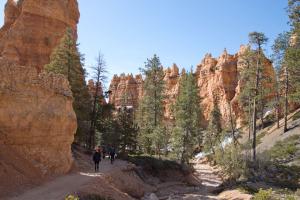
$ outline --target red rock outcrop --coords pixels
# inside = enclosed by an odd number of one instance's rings
[[[8,0],[6,4],[4,25],[0,30],[0,57],[4,58],[10,61],[17,63],[22,66],[31,66],[35,67],[40,71],[44,65],[49,63],[49,58],[52,51],[58,44],[65,33],[67,27],[71,27],[74,32],[75,37],[77,33],[77,25],[79,18],[78,4],[76,0],[17,0]]]
[[[211,54],[207,54],[200,64],[197,67],[196,75],[198,80],[199,94],[201,98],[201,107],[203,112],[204,118],[207,121],[209,118],[210,113],[213,108],[214,97],[219,103],[219,108],[223,117],[224,122],[229,120],[229,104],[235,95],[235,90],[237,86],[237,65],[238,55],[229,55],[225,49],[223,53],[218,59],[212,57]]]
[[[172,111],[171,108],[174,103],[175,103],[177,95],[178,95],[179,83],[180,75],[178,66],[175,64],[173,64],[172,67],[168,68],[164,71],[165,75],[164,76],[165,86],[166,88],[165,93],[166,97],[164,103],[164,116],[166,120],[171,119],[173,119]]]
[[[67,80],[63,76],[51,74],[39,74],[35,68],[29,67],[23,67],[5,62],[1,60],[0,63],[0,138],[0,144],[8,146],[16,151],[25,158],[31,162],[44,173],[58,174],[67,172],[70,168],[72,163],[71,147],[76,129],[76,116],[73,110],[72,104],[73,100],[71,91]]]
[[[96,94],[96,84],[94,83],[94,79],[93,81],[92,79],[88,81],[88,89],[89,93],[92,98],[92,102],[93,101]],[[102,85],[100,85],[100,87],[98,89],[97,93],[100,105],[101,104],[106,104],[106,102],[103,91]]]
[[[143,93],[142,88],[143,82],[142,75],[136,75],[134,78],[132,74],[128,75],[122,74],[120,76],[114,75],[114,76],[111,82],[109,89],[111,93],[109,100],[110,103],[115,105],[116,108],[119,108],[121,106],[126,106],[130,108],[130,107],[137,108],[138,104],[138,100],[141,98]]]
[[[214,97],[217,100],[222,116],[224,126],[226,126],[230,119],[230,108],[231,108],[234,119],[239,127],[243,118],[243,109],[238,104],[237,97],[242,89],[241,79],[239,81],[240,74],[244,68],[242,63],[243,55],[248,47],[242,45],[240,50],[237,54],[231,55],[227,53],[226,48],[219,58],[213,58],[211,54],[207,54],[201,62],[196,69],[195,76],[196,76],[199,89],[199,95],[201,98],[201,108],[203,112],[203,126],[207,125],[211,111],[213,108]],[[130,93],[135,97],[134,100],[133,107],[136,108],[138,99],[142,97],[142,80],[140,76],[139,81],[139,87],[132,86],[131,82],[136,83],[136,80],[131,76],[126,78],[124,75],[120,77],[115,76],[111,83],[111,87],[112,95],[109,102],[115,104],[116,107],[120,106],[120,97],[129,90],[124,88],[131,88]],[[171,67],[166,69],[164,80],[166,84],[165,94],[167,99],[164,102],[164,116],[167,121],[172,120],[171,105],[175,102],[178,92],[180,76],[178,67],[175,64]],[[265,71],[265,75],[272,78],[271,80],[275,81],[275,73],[271,63],[268,59],[264,59]],[[132,80],[130,82],[123,81],[128,79]],[[180,73],[185,73],[184,70]],[[271,87],[271,84],[266,87]]]
[[[0,145],[4,145],[8,148],[19,154],[44,174],[56,174],[65,173],[70,169],[72,162],[71,147],[77,127],[76,116],[72,107],[73,100],[72,93],[70,89],[68,81],[61,75],[47,74],[41,72],[42,67],[49,62],[49,58],[52,51],[60,41],[67,27],[72,27],[76,36],[76,28],[79,16],[77,0],[8,0],[5,9],[5,24],[0,30]],[[0,159],[0,171],[3,170],[1,162],[6,162]],[[13,162],[8,161],[12,168],[15,167]]]

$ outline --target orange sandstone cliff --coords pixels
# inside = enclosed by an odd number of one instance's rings
[[[243,118],[243,109],[238,104],[238,95],[242,89],[242,83],[239,77],[244,67],[242,64],[243,55],[247,47],[242,45],[239,52],[233,55],[228,54],[226,50],[217,58],[213,58],[211,54],[206,54],[204,58],[197,67],[195,73],[199,90],[199,95],[201,98],[201,107],[203,114],[203,126],[207,125],[210,113],[213,108],[214,97],[217,100],[222,116],[224,126],[226,126],[230,120],[230,107],[232,111],[232,118],[236,121],[238,126],[240,126]],[[142,98],[142,79],[140,74],[137,79],[132,76],[127,76],[121,75],[121,77],[115,75],[111,83],[110,88],[112,92],[110,102],[117,107],[121,106],[121,97],[126,96],[128,91],[130,91],[130,96],[134,97],[132,102],[128,102],[126,105],[132,106],[136,108],[138,104],[138,99]],[[175,64],[164,71],[165,75],[164,79],[166,86],[165,92],[166,98],[164,102],[164,116],[167,121],[173,119],[171,111],[171,106],[175,101],[178,94],[179,82],[181,74],[186,72],[184,70],[179,73],[179,69]],[[265,72],[274,82],[275,78],[275,73],[271,63],[269,60],[265,60],[265,64],[266,68]],[[129,81],[123,81],[125,80],[131,80]]]
[[[8,188],[10,183],[17,187],[19,178],[14,179],[11,175],[26,174],[25,170],[19,162],[15,159],[19,157],[26,160],[27,166],[31,166],[42,174],[59,174],[68,172],[72,165],[71,145],[74,139],[74,135],[77,127],[76,116],[72,107],[73,99],[68,81],[62,75],[46,74],[42,72],[43,66],[49,62],[50,55],[53,50],[60,41],[67,27],[71,27],[75,35],[77,31],[76,27],[79,17],[78,5],[76,0],[17,0],[8,0],[5,9],[5,24],[0,30],[0,152],[15,152],[13,157],[6,156],[5,160],[1,155],[0,164],[0,195],[3,188]],[[13,173],[9,170],[15,170]]]
[[[31,66],[35,67],[40,71],[44,65],[49,63],[49,58],[53,49],[57,46],[65,32],[67,27],[72,28],[76,37],[77,33],[77,25],[79,18],[79,13],[77,0],[8,0],[5,7],[5,18],[4,25],[0,30],[0,57],[1,57],[19,64],[23,66]]]

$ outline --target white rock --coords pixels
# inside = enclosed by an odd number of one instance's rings
[[[149,200],[159,200],[157,196],[155,195],[157,194],[151,193],[149,197]]]

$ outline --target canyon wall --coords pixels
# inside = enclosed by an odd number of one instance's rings
[[[52,50],[59,44],[60,40],[66,31],[66,27],[70,27],[74,32],[74,36],[77,36],[77,25],[79,18],[79,14],[78,5],[76,0],[8,0],[5,7],[5,20],[4,25],[0,30],[0,56],[10,61],[17,63],[22,66],[32,66],[36,68],[40,71],[44,65],[49,63],[49,60]]]
[[[48,63],[52,51],[59,43],[68,26],[72,29],[76,37],[77,31],[77,23],[79,19],[78,5],[76,0],[8,0],[5,9],[5,24],[0,30],[0,145],[5,146],[28,160],[31,164],[42,172],[42,174],[58,174],[68,172],[72,164],[71,146],[77,126],[76,117],[72,107],[73,99],[68,81],[62,75],[46,74],[42,71],[44,65]],[[17,163],[6,160],[0,160],[0,171],[3,171],[2,166],[8,165],[8,169],[18,169],[22,171],[21,163]],[[5,177],[0,177],[0,179],[5,179]]]
[[[222,115],[223,125],[226,126],[230,120],[230,111],[232,111],[233,120],[236,121],[238,126],[241,125],[244,113],[242,108],[238,104],[238,96],[242,88],[242,83],[239,77],[245,66],[243,64],[243,55],[248,46],[241,46],[240,51],[232,56],[225,50],[218,58],[214,58],[211,54],[206,54],[204,58],[197,67],[195,73],[199,90],[199,95],[201,99],[201,107],[203,114],[203,126],[207,126],[211,110],[212,112],[214,97],[217,101]],[[127,76],[122,75],[121,77],[115,75],[111,83],[110,88],[112,92],[110,102],[117,107],[121,106],[120,97],[124,96],[128,90],[125,88],[130,88],[130,94],[134,97],[134,101],[127,104],[130,106],[137,107],[138,99],[142,98],[142,80],[141,75],[137,76],[137,79],[132,76],[133,75]],[[179,73],[179,69],[175,63],[172,67],[166,68],[164,72],[165,74],[164,79],[166,86],[165,92],[166,98],[164,102],[164,116],[166,121],[169,121],[173,119],[170,107],[175,101],[178,94],[179,82],[181,74],[186,72],[184,70]],[[265,59],[264,63],[266,71],[263,73],[272,79],[270,86],[275,81],[275,73],[271,63],[269,60]],[[122,80],[131,80],[129,81],[120,81]]]

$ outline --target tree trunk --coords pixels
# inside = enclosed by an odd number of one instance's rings
[[[257,129],[256,128],[257,110],[257,99],[259,86],[260,76],[260,72],[259,68],[260,62],[260,54],[261,48],[259,44],[257,59],[256,72],[256,73],[255,94],[253,106],[253,142],[252,146],[253,152],[253,159],[255,162],[256,158],[256,133]]]
[[[249,125],[248,129],[249,127],[248,134],[248,138],[250,142],[251,138],[251,115],[252,117],[251,108],[251,97],[249,93],[249,103],[248,108],[249,106],[248,120],[248,127]]]
[[[289,82],[289,78],[288,73],[286,65],[284,68],[285,72],[285,94],[284,99],[285,97],[284,113],[284,133],[288,131],[287,125],[288,109],[288,98]]]
[[[279,93],[278,88],[277,86],[276,99],[276,108],[277,122],[277,129],[281,128],[280,127],[280,122],[279,124],[280,120],[280,108]]]
[[[229,107],[230,117],[231,130],[232,138],[235,146],[237,143],[237,139],[235,137],[235,129],[233,119],[231,105],[230,101],[229,103]]]

